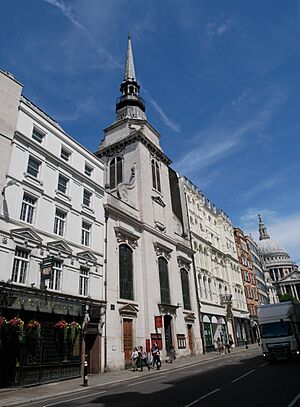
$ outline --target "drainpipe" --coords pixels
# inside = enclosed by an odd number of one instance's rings
[[[192,250],[192,262],[194,274],[194,281],[196,292],[196,298],[197,304],[198,314],[200,329],[200,333],[202,345],[203,353],[204,355],[206,352],[206,348],[204,334],[203,319],[202,321],[201,306],[200,299],[198,289],[197,279],[195,261],[194,251],[192,245],[192,240],[190,231],[190,227],[189,214],[187,203],[186,193],[184,192],[186,210],[187,216],[188,232],[191,250]]]
[[[104,246],[105,244],[104,251],[104,279],[105,277],[104,284],[104,300],[106,305],[105,306],[105,316],[104,337],[104,373],[108,372],[107,371],[107,304],[107,273],[107,256],[108,246],[107,242],[108,238],[108,221],[109,217],[108,212],[109,211],[105,210],[105,233]]]

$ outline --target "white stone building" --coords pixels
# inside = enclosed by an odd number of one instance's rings
[[[169,167],[170,161],[160,147],[160,136],[147,120],[145,113],[145,105],[139,94],[140,87],[136,80],[130,39],[129,38],[124,79],[121,85],[121,96],[117,101],[115,122],[104,130],[105,136],[96,154],[105,162],[106,171],[105,180],[109,200],[105,206],[106,215],[107,245],[106,267],[107,283],[107,307],[105,336],[107,344],[106,370],[121,369],[131,364],[130,358],[133,347],[141,345],[149,351],[152,343],[157,342],[161,349],[161,357],[164,359],[173,347],[178,357],[190,354],[199,354],[202,349],[201,345],[199,319],[195,290],[195,283],[192,264],[192,253],[189,240],[183,236],[182,223],[174,212],[181,213],[176,174]]]
[[[266,282],[268,286],[269,292],[270,303],[275,303],[279,301],[279,295],[289,294],[297,300],[300,300],[300,273],[297,266],[294,261],[292,261],[288,253],[276,242],[272,240],[268,234],[267,229],[259,214],[259,240],[258,245],[263,267]]]
[[[53,331],[55,323],[63,319],[69,323],[76,321],[82,325],[85,310],[89,312],[90,323],[86,335],[86,349],[90,362],[90,372],[100,372],[104,353],[102,339],[98,334],[103,324],[104,304],[104,273],[103,269],[104,241],[103,175],[104,171],[103,163],[91,153],[65,133],[57,123],[25,97],[20,95],[11,146],[10,163],[8,169],[1,168],[1,177],[6,179],[2,192],[3,200],[0,210],[0,309],[7,320],[16,316],[20,317],[25,323],[24,330],[24,341],[29,332],[25,326],[33,318],[41,323],[41,339],[33,356],[29,354],[29,347],[15,347],[15,352],[6,358],[8,348],[3,345],[0,350],[2,358],[2,382],[7,385],[14,375],[21,381],[13,384],[30,384],[55,380],[80,375],[81,353],[79,343],[71,349],[65,344],[57,350]],[[52,270],[48,275],[42,267],[44,260],[49,260],[52,266]],[[57,365],[62,357],[65,363]],[[13,363],[19,371],[12,368]],[[12,98],[16,101],[14,92]]]
[[[190,233],[193,247],[197,280],[198,297],[200,301],[206,351],[215,350],[215,341],[220,336],[225,340],[231,335],[237,345],[242,343],[246,338],[246,332],[249,316],[246,304],[241,271],[236,249],[232,224],[229,218],[223,211],[216,208],[194,184],[184,177],[180,177],[180,184],[182,200],[186,202],[187,214],[185,218],[185,226],[187,233]]]

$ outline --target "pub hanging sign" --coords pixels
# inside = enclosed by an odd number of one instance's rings
[[[54,262],[54,257],[50,256],[45,258],[44,258],[41,263],[41,283],[44,284],[45,282],[45,280],[47,280],[51,279],[53,270]]]

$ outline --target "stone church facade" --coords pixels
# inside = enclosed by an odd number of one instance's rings
[[[106,297],[107,303],[105,333],[107,347],[105,365],[105,370],[119,369],[130,365],[130,358],[133,347],[142,346],[149,351],[153,343],[158,342],[163,359],[174,347],[177,357],[200,353],[202,349],[200,331],[198,308],[190,242],[183,232],[178,185],[176,175],[169,166],[171,162],[160,147],[160,135],[146,119],[144,102],[139,94],[140,87],[136,79],[130,38],[129,37],[124,80],[121,84],[121,96],[116,103],[116,121],[104,130],[105,134],[96,155],[103,160],[106,168],[105,180],[107,195],[107,201],[105,205],[106,250]]]

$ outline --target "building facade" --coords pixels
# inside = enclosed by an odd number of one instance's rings
[[[269,290],[264,276],[263,267],[257,244],[251,236],[246,236],[246,238],[250,252],[252,261],[253,269],[255,273],[256,279],[256,284],[258,295],[259,304],[261,305],[269,303]]]
[[[107,345],[106,370],[122,369],[130,366],[132,347],[141,345],[149,352],[152,344],[158,342],[163,360],[173,348],[178,357],[201,352],[200,328],[197,308],[190,242],[183,234],[182,222],[175,214],[177,209],[181,214],[180,201],[176,192],[176,178],[169,166],[171,161],[164,153],[160,145],[160,136],[146,119],[145,104],[139,94],[140,87],[136,79],[130,38],[129,37],[124,78],[121,84],[121,96],[116,103],[116,121],[104,130],[105,134],[96,155],[104,161],[106,170],[105,181],[108,198],[105,206],[107,251],[106,260],[106,290],[107,306],[105,336]]]
[[[262,220],[262,218],[259,214],[259,241],[258,246],[261,257],[266,281],[269,286],[269,295],[271,303],[278,302],[281,295],[288,294],[298,301],[300,298],[300,274],[297,265],[291,259],[288,253],[277,243],[270,238],[265,225]]]
[[[11,74],[0,69],[0,193],[0,204],[1,206],[6,185],[6,176],[8,169],[12,148],[12,142],[18,119],[18,110],[20,103],[22,86]]]
[[[78,376],[81,370],[81,326],[89,321],[88,328],[84,330],[84,352],[88,355],[91,372],[99,372],[104,359],[103,341],[101,335],[105,312],[103,259],[104,255],[104,210],[103,163],[91,153],[67,135],[57,123],[25,97],[20,95],[17,113],[11,126],[12,136],[10,163],[7,169],[2,168],[1,176],[5,179],[0,217],[0,305],[1,313],[0,380],[2,386],[35,384]],[[11,100],[17,102],[16,90],[13,86]]]
[[[247,340],[252,342],[252,343],[256,341],[258,336],[257,321],[257,306],[260,305],[259,296],[257,285],[256,275],[252,259],[250,246],[248,240],[241,229],[237,228],[234,228],[234,233],[238,256],[240,262],[241,270],[245,293],[245,296],[250,318],[249,321],[249,325],[247,331]]]
[[[217,337],[227,341],[230,334],[234,340],[236,345],[242,344],[247,337],[247,329],[249,317],[245,299],[243,283],[241,276],[240,266],[236,250],[232,225],[228,216],[205,197],[203,193],[185,177],[180,177],[181,194],[186,206],[186,222],[187,232],[191,237],[195,264],[198,295],[202,318],[206,352],[215,349]]]

